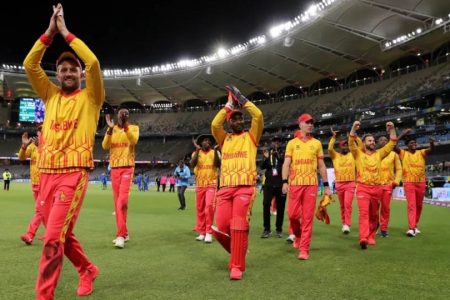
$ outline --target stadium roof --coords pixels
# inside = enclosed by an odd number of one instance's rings
[[[255,92],[275,93],[289,86],[308,86],[324,78],[344,78],[360,69],[367,68],[383,69],[397,59],[411,55],[429,53],[450,40],[450,0],[324,0],[323,3],[330,3],[324,9],[311,12],[306,19],[302,19],[305,15],[298,16],[298,23],[272,35],[267,34],[262,44],[236,55],[232,55],[207,63],[201,63],[191,68],[145,73],[122,72],[118,75],[112,71],[105,75],[107,102],[113,106],[125,102],[137,102],[148,105],[165,100],[180,103],[194,99],[215,101],[225,95],[224,84],[233,83],[239,87],[244,94],[249,95]],[[8,71],[2,71],[8,89],[12,89],[13,97],[35,96],[24,75]]]

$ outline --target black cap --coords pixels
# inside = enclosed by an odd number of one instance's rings
[[[196,142],[199,146],[205,138],[209,138],[210,139],[212,144],[214,144],[215,140],[213,136],[210,134],[201,134],[203,135],[199,135],[196,139]]]

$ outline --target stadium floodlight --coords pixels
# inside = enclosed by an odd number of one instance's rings
[[[227,57],[229,54],[227,50],[221,47],[221,48],[218,49],[217,54],[221,59]]]
[[[271,33],[270,34],[272,38],[276,38],[281,35],[283,29],[283,25],[279,25],[272,27],[269,32]]]
[[[260,36],[257,41],[258,44],[261,45],[265,43],[266,43],[266,37],[264,36]]]
[[[150,67],[146,67],[125,71],[113,69],[111,70],[107,69],[103,70],[104,77],[138,76],[153,74],[163,73],[196,67],[209,64],[220,59],[225,59],[231,55],[236,56],[264,45],[272,39],[273,40],[277,39],[283,35],[287,35],[302,23],[308,23],[316,19],[321,12],[338,1],[334,0],[322,0],[316,4],[312,4],[303,12],[290,21],[274,26],[270,28],[268,36],[264,35],[260,35],[252,38],[246,42],[232,47],[228,49],[220,48],[217,52],[210,55],[203,56],[199,59],[185,60],[181,60],[176,63],[170,63],[162,65],[157,65]],[[292,44],[285,41],[284,45],[287,47]],[[293,40],[287,37],[287,41]],[[2,68],[6,69],[5,64]]]
[[[314,17],[315,16],[317,15],[318,7],[317,5],[313,4],[307,9],[306,13],[307,12],[310,15]]]

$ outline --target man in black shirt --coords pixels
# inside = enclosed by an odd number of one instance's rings
[[[280,136],[274,136],[272,139],[271,148],[263,150],[263,160],[260,168],[265,170],[265,181],[263,187],[263,222],[264,230],[260,238],[267,238],[271,235],[270,216],[270,209],[272,200],[275,196],[277,210],[276,219],[276,234],[280,239],[282,236],[282,231],[286,199],[286,194],[282,194],[282,179],[281,174],[284,161],[284,149],[281,148],[281,144],[282,140]]]

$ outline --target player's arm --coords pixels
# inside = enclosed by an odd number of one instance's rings
[[[386,125],[387,131],[389,132],[390,138],[389,142],[383,147],[380,149],[378,151],[379,154],[381,159],[385,158],[391,151],[393,151],[397,143],[397,136],[395,127],[393,123],[391,122],[387,122]]]
[[[331,159],[334,159],[336,156],[336,151],[334,150],[335,140],[336,142],[336,137],[335,133],[334,133],[330,140],[328,144],[328,152]]]
[[[19,151],[18,155],[18,159],[21,160],[26,160],[28,156],[27,157],[28,150],[27,152],[28,148],[28,147],[24,145],[22,145]]]
[[[398,185],[399,187],[402,176],[402,167],[399,156],[396,154],[395,153],[394,168],[395,174],[395,178],[394,182],[397,187]]]
[[[200,149],[196,149],[192,154],[191,156],[190,165],[193,168],[195,168],[198,162],[198,157]]]
[[[211,131],[218,145],[222,146],[226,136],[226,132],[223,127],[223,123],[225,122],[227,113],[228,112],[232,110],[232,105],[227,104],[227,105],[217,113],[211,124]]]
[[[216,168],[220,168],[221,166],[221,153],[219,147],[219,145],[216,145],[214,148],[214,165]]]
[[[110,114],[106,114],[105,117],[106,124],[108,125],[108,128],[105,134],[105,136],[102,143],[102,147],[104,150],[108,150],[110,149],[111,141],[112,136],[114,127],[114,122]]]
[[[357,135],[355,141],[358,148],[362,151],[364,151],[364,147],[365,147],[363,143],[361,138],[358,136]]]
[[[288,181],[289,177],[290,167],[292,160],[293,159],[289,156],[285,156],[285,159],[282,168],[282,190],[283,194],[286,194],[288,192],[289,186]]]
[[[348,141],[349,149],[355,159],[359,156],[359,152],[362,150],[357,145],[356,143],[357,135],[357,130],[358,130],[360,126],[360,122],[359,121],[355,121],[352,126],[349,136]]]
[[[22,144],[18,154],[18,159],[21,160],[25,160],[30,157],[31,157],[32,151],[31,147],[28,146],[33,142],[33,138],[29,138],[27,131],[22,134]]]
[[[93,52],[88,48],[86,44],[74,35],[70,33],[66,26],[63,14],[62,13],[57,15],[56,19],[56,23],[58,30],[65,40],[85,64],[86,90],[90,96],[89,99],[91,103],[99,107],[101,107],[104,101],[105,96],[104,85],[99,61]]]
[[[329,185],[327,174],[327,170],[323,157],[318,159],[318,165],[319,173],[323,181],[324,186],[325,190],[324,193],[330,196],[332,195],[332,194],[330,190]]]
[[[411,134],[412,133],[412,129],[408,128],[404,130],[403,130],[401,134],[399,135],[401,136],[398,136],[397,140],[401,140],[406,136]],[[397,144],[394,149],[393,151],[397,153],[399,156],[401,151],[401,150],[398,146],[398,144]]]
[[[109,150],[111,145],[111,141],[113,130],[113,128],[109,127],[105,134],[104,138],[102,142],[102,148],[105,150]]]
[[[324,157],[322,145],[320,142],[318,142],[319,146],[317,152],[317,158],[319,173],[322,179],[325,189],[325,194],[331,196],[332,194],[330,190],[329,185],[326,166],[324,162]]]
[[[131,145],[136,145],[139,139],[139,127],[135,125],[129,125],[125,127],[124,126],[124,131]]]
[[[44,70],[41,68],[41,61],[47,48],[51,45],[53,38],[57,31],[55,19],[57,11],[55,11],[51,18],[49,27],[46,31],[36,42],[24,60],[23,65],[28,78],[33,88],[41,99],[46,103],[48,99],[59,91],[58,87],[50,81]]]
[[[243,108],[250,114],[252,118],[251,125],[249,132],[251,133],[255,140],[256,144],[258,144],[262,135],[263,130],[264,126],[264,121],[262,111],[254,104],[250,101],[248,101],[244,104]]]
[[[287,145],[284,160],[284,162],[282,166],[282,193],[286,195],[289,189],[288,179],[289,179],[290,168],[292,161],[293,152],[293,148],[292,139]]]

